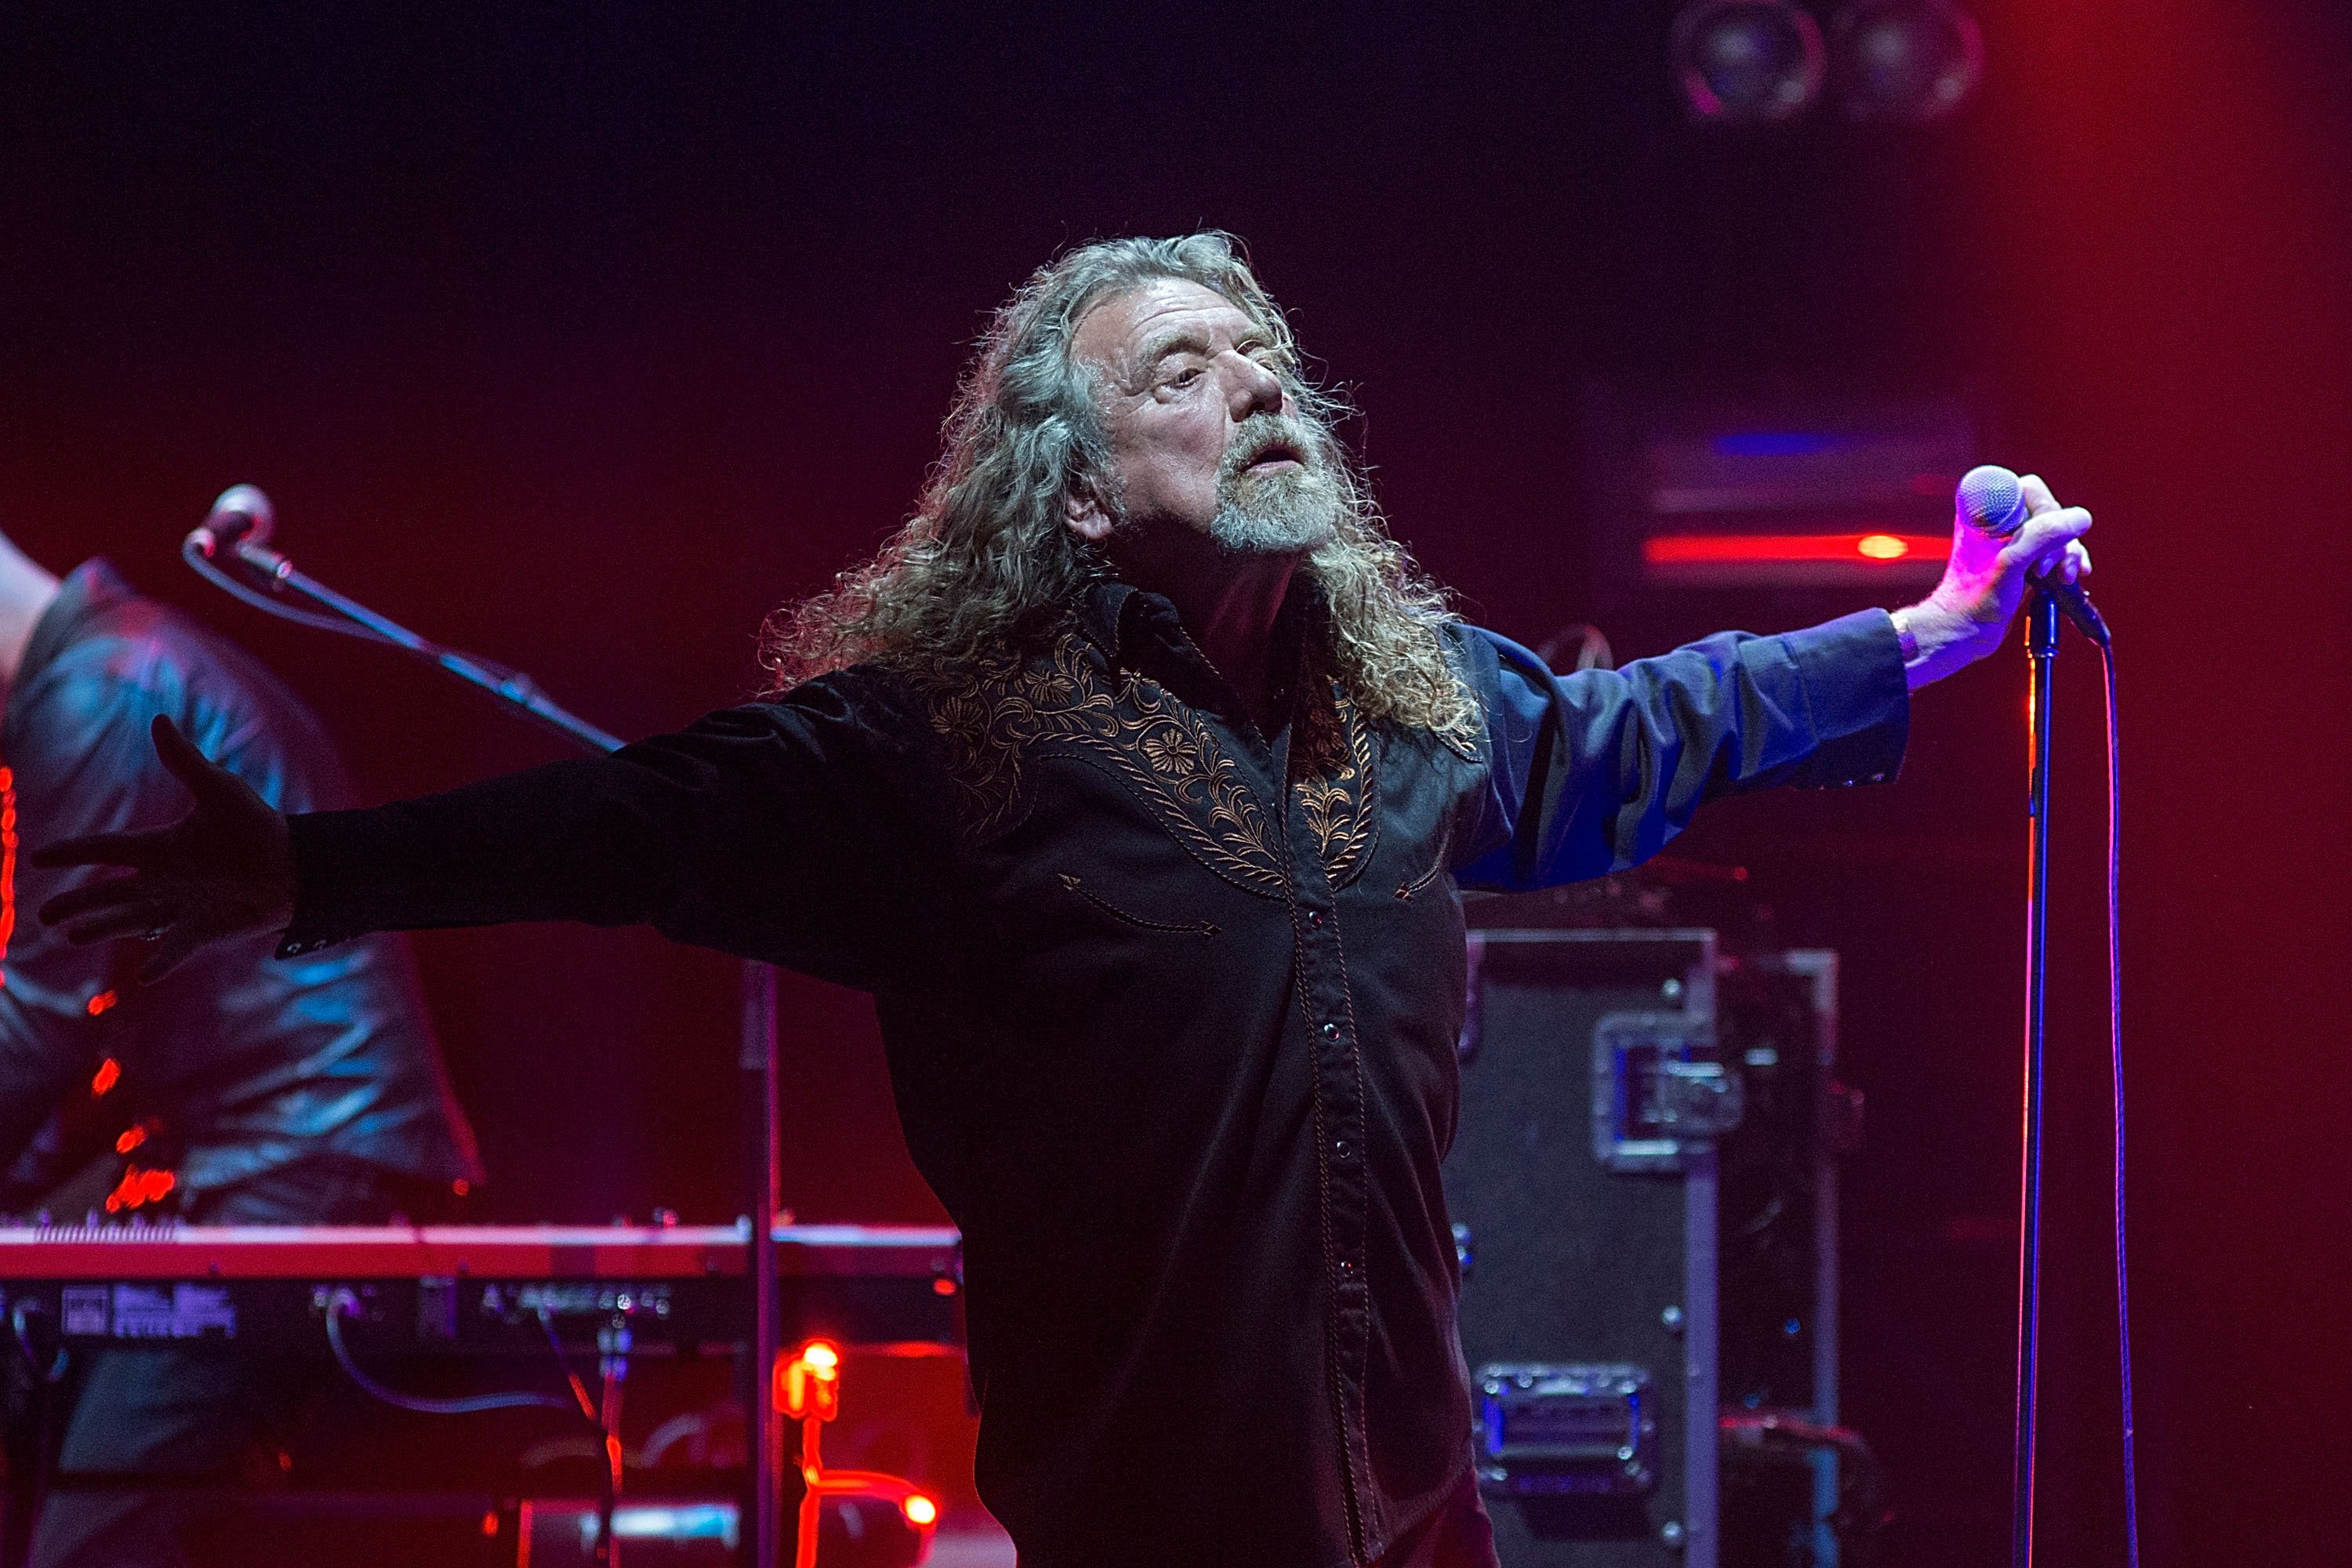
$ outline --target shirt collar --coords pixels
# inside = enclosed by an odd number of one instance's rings
[[[1099,580],[1090,584],[1077,618],[1080,633],[1115,664],[1118,660],[1126,635],[1123,621],[1129,604],[1141,592],[1129,584],[1110,580]]]
[[[1132,670],[1153,679],[1188,703],[1219,711],[1240,722],[1244,712],[1220,674],[1211,667],[1186,632],[1175,606],[1165,596],[1122,583],[1105,581],[1092,584],[1077,617],[1078,629],[1113,668]],[[1322,625],[1327,604],[1320,584],[1303,573],[1296,575],[1274,627],[1276,668],[1285,674],[1276,704],[1285,710],[1297,700],[1307,641]]]
[[[1171,634],[1181,628],[1181,619],[1172,603],[1162,595],[1118,581],[1103,580],[1091,584],[1077,616],[1080,632],[1115,663],[1135,653],[1146,627],[1155,626]],[[1308,626],[1320,620],[1325,601],[1320,584],[1303,574],[1296,577],[1275,626],[1277,644],[1286,658],[1295,658],[1303,645]]]

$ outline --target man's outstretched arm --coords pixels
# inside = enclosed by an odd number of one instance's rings
[[[1999,647],[2034,574],[2074,581],[2090,568],[2080,537],[2091,525],[2087,512],[2060,508],[2038,479],[2023,480],[2031,518],[2006,544],[1958,524],[1945,577],[1924,602],[1887,614],[1874,610],[1780,637],[1728,634],[1622,668],[1557,677],[1527,651],[1489,633],[1465,636],[1470,675],[1486,710],[1491,787],[1484,807],[1454,847],[1456,876],[1462,886],[1509,890],[1553,885],[1625,868],[1657,852],[1708,799],[1767,785],[1876,783],[1894,776],[1908,731],[1906,692],[1950,674]]]
[[[868,989],[893,980],[892,966],[919,945],[929,825],[903,796],[888,735],[877,742],[864,707],[830,677],[778,702],[718,711],[684,731],[635,743],[609,757],[560,763],[368,810],[281,817],[164,725],[156,730],[157,751],[194,797],[189,814],[165,829],[73,839],[36,852],[41,864],[119,866],[128,873],[51,900],[40,915],[79,942],[144,937],[154,942],[142,980],[155,979],[207,941],[283,931],[288,952],[315,947],[368,931],[554,920],[651,926],[675,939],[780,963]]]
[[[29,859],[39,868],[108,866],[128,868],[129,875],[87,884],[47,900],[38,912],[44,924],[63,927],[68,940],[79,947],[129,937],[154,944],[137,973],[141,984],[153,983],[210,941],[282,929],[294,909],[296,878],[287,819],[237,775],[208,761],[165,714],[152,719],[151,732],[158,760],[193,797],[190,812],[171,826],[152,829],[104,832],[60,840],[35,850]]]

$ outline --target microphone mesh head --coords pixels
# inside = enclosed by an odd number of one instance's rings
[[[1983,465],[1970,470],[1960,479],[1955,499],[1961,517],[1974,529],[1995,538],[2007,538],[2019,531],[2027,516],[2018,475],[1998,465]]]
[[[236,484],[224,491],[214,503],[208,524],[216,520],[243,519],[247,526],[241,529],[223,529],[224,536],[257,545],[265,542],[274,531],[274,507],[265,493],[251,484]]]

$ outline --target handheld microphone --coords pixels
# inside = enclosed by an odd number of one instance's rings
[[[2007,540],[2020,531],[2029,514],[2017,474],[1998,465],[1982,465],[1969,471],[1960,480],[1955,497],[1960,521],[1991,539]],[[2102,648],[2110,646],[2111,638],[2107,626],[2082,588],[2054,574],[2041,574],[2032,579],[2033,585],[2048,594],[2091,640]]]
[[[237,484],[224,491],[214,503],[207,516],[187,537],[184,548],[194,549],[209,561],[224,549],[237,551],[265,544],[274,530],[274,507],[262,489],[248,484]]]

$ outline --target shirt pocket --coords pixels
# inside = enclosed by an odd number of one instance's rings
[[[1108,897],[1076,873],[1063,871],[1055,873],[1056,881],[1068,895],[1085,902],[1101,914],[1131,928],[1199,939],[1213,938],[1220,934],[1220,928],[1213,922],[1164,921],[1139,914]]]
[[[1424,868],[1399,884],[1394,890],[1394,896],[1398,900],[1410,901],[1438,883],[1449,868],[1453,826],[1450,820],[1445,823],[1437,836],[1434,847]]]

